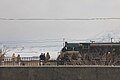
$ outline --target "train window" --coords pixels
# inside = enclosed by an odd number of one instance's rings
[[[83,49],[89,49],[91,47],[88,45],[83,45]]]

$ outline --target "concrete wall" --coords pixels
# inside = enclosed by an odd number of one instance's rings
[[[72,67],[68,66],[69,67],[63,66],[59,66],[57,67],[0,67],[0,80],[120,80],[120,67],[84,67],[76,66]]]

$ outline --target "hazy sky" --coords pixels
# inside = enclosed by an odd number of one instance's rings
[[[72,18],[87,18],[106,17],[120,17],[120,0],[0,0],[0,18],[46,18],[53,19]],[[83,21],[26,21],[6,21],[0,20],[0,39],[1,41],[22,40],[28,40],[47,39],[59,39],[63,38],[70,39],[82,39],[92,37],[99,33],[101,33],[105,31],[115,31],[119,32],[120,30],[120,20],[111,20]]]

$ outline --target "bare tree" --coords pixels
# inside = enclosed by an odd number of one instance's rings
[[[10,47],[8,47],[4,45],[3,44],[2,50],[2,54],[6,55],[6,53],[10,51],[9,48]]]

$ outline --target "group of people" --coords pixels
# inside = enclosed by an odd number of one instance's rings
[[[48,51],[45,55],[45,53],[41,53],[39,57],[39,61],[40,63],[38,64],[43,65],[47,62],[49,62],[50,58],[50,55]],[[19,53],[16,57],[15,53],[13,53],[11,57],[11,60],[10,60],[14,66],[16,63],[17,65],[21,65],[22,63],[21,57]],[[0,65],[4,65],[4,64],[6,60],[5,56],[6,55],[2,54],[0,56]]]
[[[14,66],[15,63],[18,63],[20,66],[21,58],[19,54],[18,55],[16,58],[15,53],[13,53],[11,59],[11,60]],[[4,65],[5,58],[5,54],[1,54],[0,57],[0,65]]]
[[[39,57],[40,63],[40,65],[44,65],[46,61],[50,60],[50,55],[48,51],[46,55],[44,54],[46,53],[41,53]]]
[[[46,55],[44,54],[46,53],[41,53],[39,57],[40,63],[40,65],[44,65],[46,63],[44,62],[50,60],[50,55],[48,51]],[[14,65],[16,61],[20,66],[21,62],[21,58],[19,54],[18,55],[16,58],[15,53],[13,53],[12,58],[12,60]]]
[[[16,63],[19,65],[21,64],[21,58],[19,54],[18,54],[16,58],[15,53],[13,53],[12,56],[11,61],[12,59],[13,65]]]

